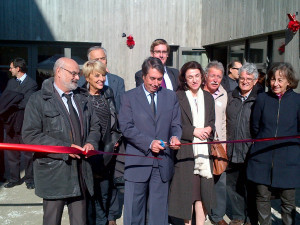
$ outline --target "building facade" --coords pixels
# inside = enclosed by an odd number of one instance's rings
[[[124,78],[127,90],[135,87],[134,74],[139,70],[144,59],[150,55],[150,45],[153,40],[160,38],[166,39],[171,46],[171,51],[167,65],[179,69],[186,61],[195,60],[199,62],[205,67],[209,60],[217,59],[225,65],[233,59],[257,63],[261,70],[266,70],[272,61],[290,61],[299,74],[299,32],[291,35],[286,28],[288,22],[287,13],[295,13],[299,8],[299,0],[255,0],[251,1],[243,0],[191,0],[177,1],[167,0],[163,1],[157,0],[89,0],[85,1],[71,0],[16,0],[12,1],[0,1],[0,89],[2,90],[8,77],[9,59],[16,57],[22,57],[27,60],[29,68],[29,74],[37,80],[39,84],[52,74],[51,70],[56,59],[62,56],[72,57],[81,65],[87,60],[86,51],[90,46],[100,45],[108,50],[108,68],[111,72]],[[131,50],[126,44],[126,37],[122,37],[124,32],[127,36],[132,35],[135,41],[135,45]],[[285,43],[284,52],[278,50]]]

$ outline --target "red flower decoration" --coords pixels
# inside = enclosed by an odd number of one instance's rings
[[[130,34],[127,38],[127,46],[131,49],[134,47],[135,43],[134,39]]]
[[[294,13],[293,17],[291,14],[287,14],[288,18],[289,16],[290,22],[288,24],[288,29],[295,33],[300,29],[300,25],[299,21],[296,20],[296,16]]]
[[[278,49],[279,54],[282,55],[285,51],[285,44],[282,44]]]

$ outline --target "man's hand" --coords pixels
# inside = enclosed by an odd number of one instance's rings
[[[170,143],[169,147],[173,150],[179,150],[180,148],[180,144],[181,144],[177,137],[175,136],[173,136],[170,141]]]
[[[81,150],[79,151],[83,151],[85,150],[81,147],[77,145],[73,144],[70,146],[77,149]],[[80,159],[80,155],[76,154],[69,154],[70,157],[75,159],[77,159],[75,158]]]
[[[86,154],[87,153],[89,152],[87,151],[94,150],[95,150],[93,145],[89,143],[86,143],[83,147],[83,148]],[[86,157],[87,159],[87,156]]]
[[[159,140],[153,140],[151,144],[151,151],[155,153],[159,153],[161,151],[159,150],[164,150],[165,148],[161,146],[161,141]]]

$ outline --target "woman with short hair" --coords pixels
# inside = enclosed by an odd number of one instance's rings
[[[85,95],[95,111],[100,121],[102,138],[99,141],[99,150],[106,152],[114,152],[114,149],[119,146],[118,142],[121,136],[121,134],[118,129],[117,117],[113,91],[110,87],[104,85],[106,78],[106,66],[98,60],[89,60],[83,66],[82,71],[87,81],[86,86],[87,91]],[[112,194],[113,176],[115,161],[112,155],[99,155],[91,157],[88,159],[92,166],[94,178],[94,188],[95,196],[90,201],[88,207],[88,224],[106,224],[110,220],[108,211]]]
[[[256,184],[256,201],[258,213],[258,220],[261,225],[271,225],[271,204],[270,200],[272,191],[279,192],[281,200],[281,212],[283,224],[294,224],[296,210],[295,209],[295,188],[300,187],[299,170],[300,172],[300,140],[299,139],[292,139],[258,142],[254,143],[249,153],[249,158],[247,170],[247,175],[248,179]],[[292,91],[298,86],[298,81],[295,76],[295,72],[291,64],[287,63],[275,63],[268,72],[267,85],[269,88],[269,92],[258,95],[252,114],[252,127],[254,138],[263,138],[289,136],[300,135],[300,95]]]

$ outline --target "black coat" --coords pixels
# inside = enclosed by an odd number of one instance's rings
[[[118,123],[117,114],[114,97],[114,93],[112,89],[112,88],[109,87],[105,85],[101,91],[101,94],[103,94],[109,108],[110,112],[110,120],[108,124],[111,126],[107,129],[105,134],[102,134],[102,137],[100,141],[99,139],[99,150],[106,152],[110,152],[110,153],[114,152],[114,146],[120,139],[122,135],[121,134]],[[102,176],[105,175],[104,172],[111,168],[104,168],[107,166],[111,167],[115,163],[111,163],[112,155],[104,154],[105,155],[100,155],[92,157],[89,160],[92,165],[93,171],[95,173]],[[84,90],[83,95],[88,101],[90,105],[91,103],[92,97],[89,93],[88,90]]]
[[[279,188],[291,188],[300,187],[300,178],[299,174],[300,168],[300,139],[290,139],[288,140],[261,142],[254,143],[250,151],[247,172],[248,179],[256,183],[267,185]],[[255,104],[252,116],[252,128],[254,137],[258,138],[275,137],[300,135],[300,95],[291,90],[287,90],[280,100],[272,93],[264,93],[259,95]]]
[[[43,82],[42,89],[31,96],[26,107],[22,132],[23,141],[27,144],[63,146],[71,146],[73,138],[72,135],[72,127],[68,112],[61,98],[58,94],[53,85],[53,78],[49,78]],[[35,192],[39,197],[47,199],[57,199],[80,196],[82,194],[80,189],[78,171],[78,159],[70,158],[68,154],[57,154],[35,153],[33,166],[34,170]],[[101,137],[100,133],[99,120],[92,108],[89,105],[87,99],[80,94],[80,89],[73,91],[74,97],[80,117],[82,142],[84,144],[89,143],[93,145],[95,149],[98,149],[98,141]],[[81,165],[83,178],[89,192],[93,196],[93,180],[92,171],[90,165],[85,159],[81,159]]]
[[[4,121],[4,126],[6,131],[10,136],[19,135],[21,134],[21,131],[24,117],[24,113],[25,107],[32,93],[36,92],[38,90],[38,86],[36,82],[27,74],[27,76],[21,84],[18,83],[15,78],[11,78],[8,82],[6,88],[1,96],[1,99],[2,117]]]
[[[174,68],[166,67],[167,72],[171,81],[173,87],[173,91],[176,91],[178,88],[179,83],[178,85],[179,79],[178,81],[179,72],[178,70]],[[135,75],[136,87],[140,86],[143,82],[142,73],[142,71],[140,70],[135,73]]]
[[[255,85],[247,99],[243,103],[239,95],[240,90],[238,86],[233,92],[228,93],[228,99],[226,111],[226,115],[227,121],[226,119],[227,133],[227,140],[251,139],[250,124],[250,116],[252,111],[253,105],[256,99],[257,95],[257,90]],[[233,143],[235,144],[229,143],[227,145],[227,153],[229,161],[236,163],[244,163],[248,152],[252,144],[248,142],[246,143]]]
[[[191,218],[193,199],[193,187],[194,155],[192,145],[185,145],[187,146],[182,146],[180,150],[176,151],[175,163],[174,166],[175,172],[170,186],[169,201],[169,215],[175,217],[188,220]],[[191,143],[194,137],[193,134],[194,129],[191,109],[188,100],[184,91],[177,91],[177,95],[181,111],[182,132],[181,143]],[[207,211],[210,213],[214,200],[214,196],[213,192],[214,183],[213,179],[201,178],[200,185],[201,197]],[[215,126],[215,107],[214,100],[211,94],[203,90],[205,106],[205,127],[209,126],[213,129],[212,134],[214,134]],[[211,135],[211,140],[214,138]]]
[[[13,136],[15,134],[20,134],[21,132],[21,128],[23,123],[24,115],[24,110],[19,110],[18,108],[18,104],[24,99],[24,95],[21,93],[14,91],[10,90],[6,90],[0,97],[0,118],[3,123],[4,123],[5,127],[6,133]]]

